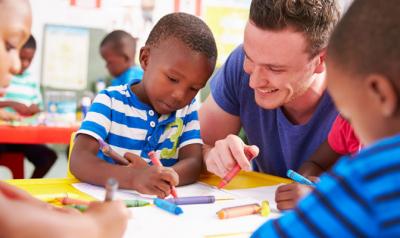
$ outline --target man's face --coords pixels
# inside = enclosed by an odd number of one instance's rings
[[[297,32],[290,28],[278,31],[272,31],[259,29],[253,23],[248,22],[245,29],[244,40],[244,50],[246,55],[243,68],[250,76],[249,86],[254,90],[256,103],[260,106],[266,109],[274,109],[296,100],[300,96],[304,94],[313,84],[315,80],[314,74],[319,61],[319,55],[310,60],[310,54],[306,52],[307,46],[306,40],[302,33]]]
[[[31,63],[35,53],[35,49],[31,48],[25,48],[21,49],[19,54],[21,63],[21,69],[19,73],[20,74],[24,73],[26,69],[30,66]]]
[[[4,0],[0,5],[0,89],[7,87],[11,78],[11,74],[18,74],[21,66],[19,56],[19,50],[29,37],[31,25],[31,14],[29,5],[27,1]]]

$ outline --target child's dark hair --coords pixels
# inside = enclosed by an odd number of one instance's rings
[[[400,21],[399,15],[400,13],[400,2],[397,0],[355,0],[332,34],[328,48],[328,60],[332,60],[336,66],[348,73],[361,76],[365,76],[371,74],[377,74],[385,76],[394,83],[398,90],[400,89]]]
[[[250,12],[249,19],[258,27],[265,30],[281,30],[287,27],[292,27],[296,30],[304,34],[308,42],[308,47],[307,51],[310,55],[312,57],[318,54],[327,45],[330,35],[340,16],[339,6],[335,0],[252,0],[250,8]]]
[[[29,39],[27,41],[23,46],[22,48],[27,48],[36,50],[36,41],[34,37],[32,36],[34,35],[30,35]]]
[[[171,13],[161,18],[156,24],[150,33],[145,45],[153,46],[157,47],[161,41],[171,37],[175,38],[181,41],[185,44],[191,49],[198,52],[203,53],[211,62],[214,66],[217,56],[217,49],[214,37],[209,27],[199,18],[195,16],[189,14],[183,13]]]
[[[100,47],[102,47],[107,44],[111,44],[110,45],[116,53],[125,57],[129,60],[133,60],[135,56],[136,52],[136,45],[137,39],[135,38],[127,32],[122,30],[115,30],[108,34],[101,42]]]

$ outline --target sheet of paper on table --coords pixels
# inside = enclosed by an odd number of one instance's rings
[[[221,220],[217,218],[216,212],[223,208],[254,203],[259,203],[267,198],[272,198],[275,192],[276,186],[266,187],[261,187],[257,189],[221,190],[206,184],[201,183],[197,183],[190,185],[177,187],[178,196],[190,196],[213,195],[217,198],[234,198],[230,200],[220,200],[212,204],[182,205],[184,213],[178,216],[173,215],[166,212],[153,206],[134,208],[130,208],[134,216],[130,220],[124,237],[172,237],[176,238],[181,237],[207,237],[211,238],[224,237],[249,237],[254,230],[269,219],[278,217],[280,213],[272,212],[269,217],[263,217],[259,215],[252,215],[229,219]],[[90,195],[100,200],[104,198],[104,188],[83,183],[72,184],[77,189]],[[115,195],[116,199],[151,199],[155,196],[144,195],[131,190],[119,190]],[[258,196],[258,192],[267,194]],[[221,236],[221,235],[233,234],[231,236]]]

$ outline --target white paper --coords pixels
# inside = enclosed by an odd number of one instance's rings
[[[249,237],[253,231],[269,219],[278,217],[279,213],[272,212],[269,217],[263,217],[258,214],[222,220],[218,219],[216,213],[223,208],[254,203],[259,203],[264,200],[274,201],[274,195],[277,186],[263,187],[250,189],[230,190],[220,190],[206,184],[200,183],[196,183],[191,185],[177,187],[177,192],[179,196],[200,196],[213,195],[217,198],[231,198],[231,200],[218,200],[214,203],[210,204],[182,205],[180,206],[183,210],[183,214],[177,216],[169,213],[154,206],[130,208],[134,217],[129,221],[127,229],[124,238],[137,237],[162,237],[181,238],[211,237],[219,235],[223,235],[232,234],[232,237]],[[103,187],[96,186],[84,183],[77,183],[72,185],[79,190],[88,194],[100,200],[104,198],[105,191]],[[143,195],[131,190],[119,190],[115,195],[115,199],[151,199],[155,196]]]

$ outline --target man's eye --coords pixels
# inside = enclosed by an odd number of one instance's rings
[[[7,41],[5,45],[6,47],[6,51],[10,51],[14,49],[15,49],[15,47],[9,43]]]

